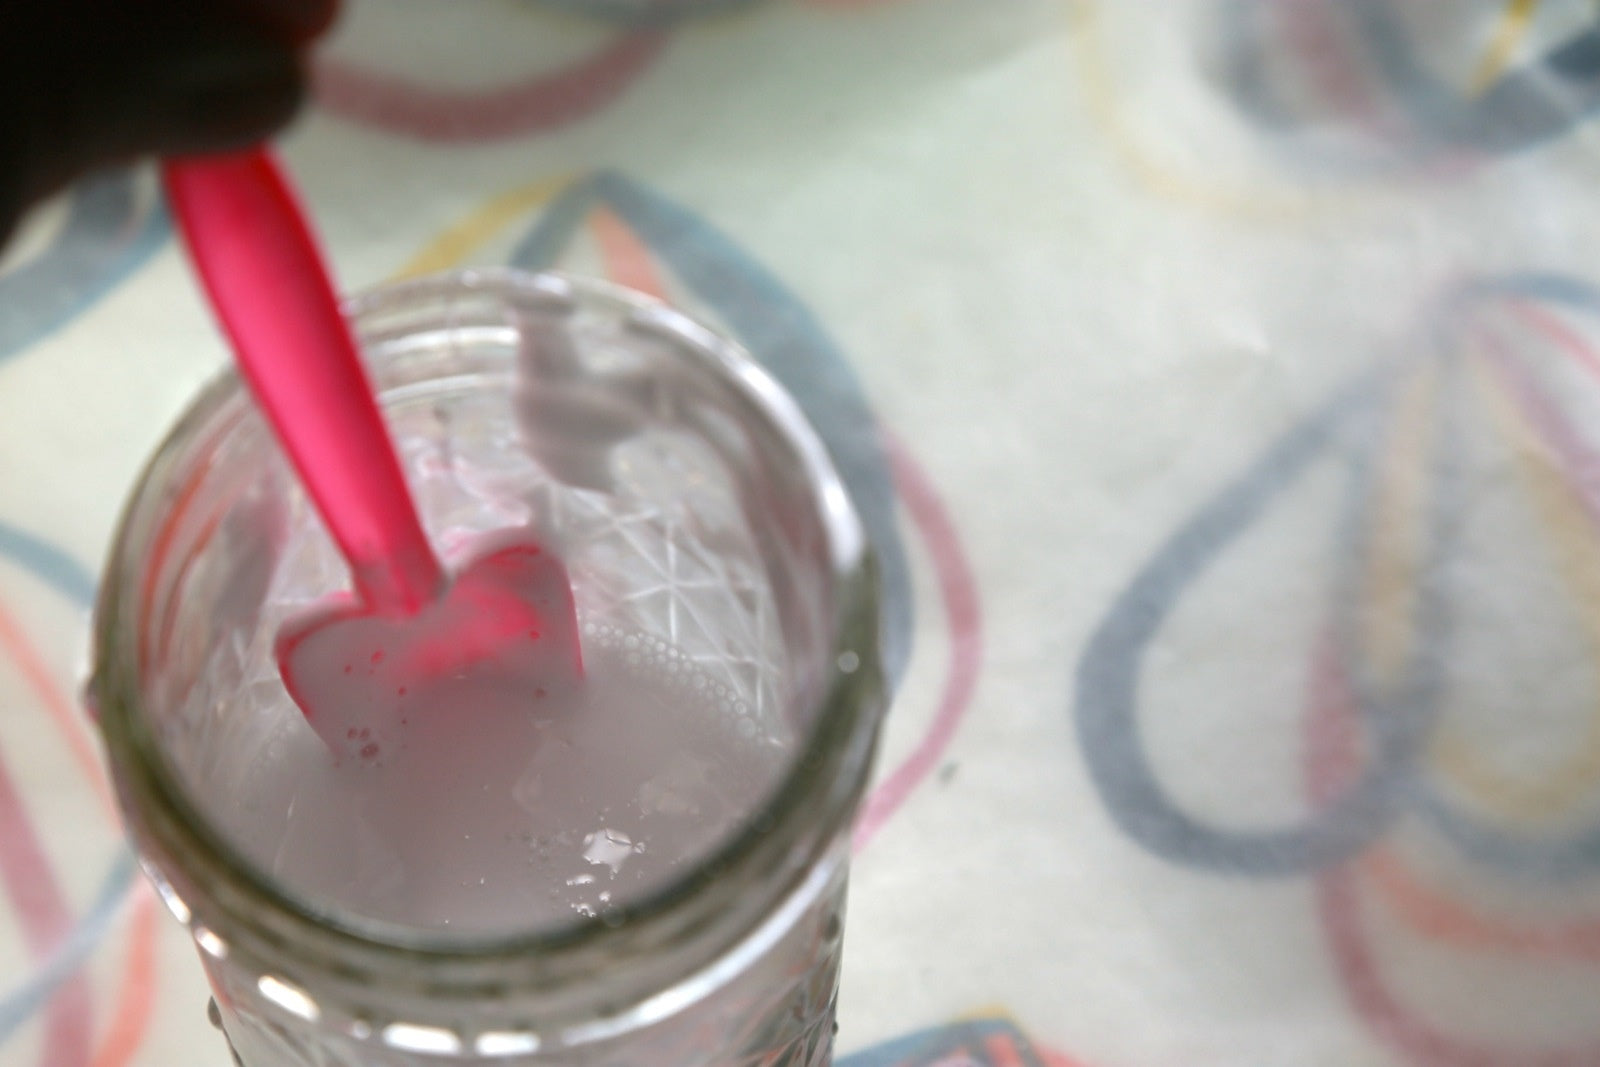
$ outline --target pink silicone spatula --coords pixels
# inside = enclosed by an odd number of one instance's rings
[[[437,559],[422,528],[360,357],[308,225],[280,169],[264,149],[223,156],[170,160],[164,166],[164,184],[193,262],[253,394],[351,570],[354,593],[284,627],[277,640],[278,664],[287,689],[334,755],[381,761],[389,744],[400,743],[399,725],[465,677],[521,685],[541,696],[581,676],[573,600],[565,567],[528,536],[499,536],[449,577]]]

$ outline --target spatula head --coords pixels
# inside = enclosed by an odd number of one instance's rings
[[[276,652],[284,685],[336,759],[380,765],[413,739],[437,731],[439,716],[460,717],[460,729],[471,729],[473,694],[525,692],[530,717],[568,703],[558,698],[582,682],[582,665],[573,598],[566,568],[559,559],[531,540],[499,544],[477,555],[456,574],[443,596],[406,618],[380,615],[352,599],[329,605],[282,628]]]

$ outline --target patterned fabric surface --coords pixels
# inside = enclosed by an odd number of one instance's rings
[[[671,0],[355,0],[316,64],[313,106],[282,144],[347,289],[465,264],[556,266],[662,294],[734,334],[787,385],[829,442],[883,557],[895,701],[874,789],[857,829],[837,1048],[847,1067],[1138,1067],[1261,1064],[1295,1067],[1600,1067],[1600,261],[1600,23],[1589,0]],[[161,432],[226,355],[181,258],[151,173],[98,176],[36,212],[0,261],[0,1066],[122,1067],[226,1062],[192,946],[140,878],[119,831],[94,734],[78,705],[90,602],[119,503]]]

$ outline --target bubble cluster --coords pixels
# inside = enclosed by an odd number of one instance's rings
[[[728,684],[713,677],[695,660],[662,638],[600,621],[586,621],[582,628],[585,646],[593,654],[606,654],[606,658],[619,662],[642,680],[694,698],[698,705],[715,714],[740,738],[754,739],[757,730],[750,703]]]

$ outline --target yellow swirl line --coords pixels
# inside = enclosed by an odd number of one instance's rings
[[[1160,161],[1141,144],[1125,114],[1107,62],[1099,7],[1095,0],[1066,0],[1075,60],[1091,120],[1117,156],[1120,163],[1145,190],[1158,198],[1207,213],[1264,222],[1297,221],[1351,198],[1323,194],[1288,192],[1213,182],[1184,173]]]
[[[399,280],[450,269],[462,263],[482,245],[497,235],[519,217],[540,208],[571,183],[571,177],[561,176],[541,180],[517,187],[495,196],[435,237],[396,272],[393,278]]]
[[[1511,445],[1520,479],[1544,526],[1589,646],[1591,663],[1600,664],[1600,547],[1579,494],[1503,391],[1490,381],[1484,368],[1474,361],[1473,383],[1486,405],[1499,435]],[[1437,735],[1432,749],[1435,762],[1460,786],[1522,821],[1544,820],[1569,808],[1589,793],[1600,779],[1600,695],[1596,695],[1581,743],[1555,767],[1540,771],[1537,777],[1515,777],[1496,767],[1468,743],[1460,731],[1444,729]]]
[[[1384,452],[1386,459],[1377,488],[1371,549],[1367,573],[1362,576],[1366,609],[1360,617],[1364,657],[1376,666],[1378,678],[1391,682],[1415,653],[1419,636],[1413,626],[1420,568],[1427,565],[1421,554],[1424,530],[1422,521],[1433,440],[1431,421],[1424,416],[1436,400],[1438,370],[1430,364],[1417,372],[1397,398]]]
[[[1505,72],[1526,36],[1540,0],[1509,0],[1501,14],[1494,32],[1473,76],[1471,85],[1474,95],[1481,95]]]
[[[1124,110],[1107,58],[1099,6],[1095,0],[1065,0],[1071,40],[1090,119],[1124,168],[1145,191],[1158,198],[1205,213],[1256,222],[1293,222],[1349,208],[1366,193],[1397,187],[1403,182],[1373,180],[1337,193],[1228,184],[1187,173],[1158,159],[1139,139]],[[1474,92],[1482,92],[1504,72],[1526,35],[1540,0],[1509,0],[1473,77]]]

